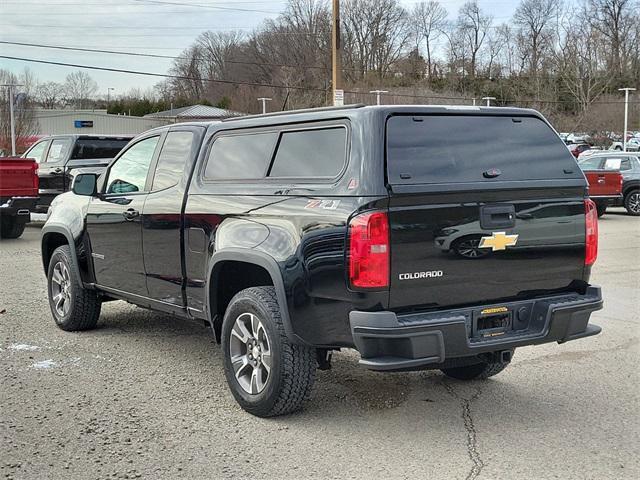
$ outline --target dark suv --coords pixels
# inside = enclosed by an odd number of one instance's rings
[[[55,322],[64,330],[83,330],[96,326],[102,302],[118,299],[210,325],[222,345],[226,378],[233,394],[244,410],[263,417],[295,411],[310,393],[317,368],[330,368],[330,352],[344,347],[358,349],[363,367],[378,370],[440,369],[448,376],[465,380],[492,377],[507,366],[516,347],[549,342],[564,342],[597,334],[601,329],[589,323],[590,313],[603,307],[600,289],[588,282],[597,251],[597,217],[583,174],[557,134],[537,111],[522,109],[406,106],[372,107],[353,106],[239,118],[212,124],[179,124],[152,130],[135,138],[102,175],[77,175],[71,192],[54,199],[42,236],[42,263],[48,278],[49,301]],[[452,131],[466,134],[451,143]]]

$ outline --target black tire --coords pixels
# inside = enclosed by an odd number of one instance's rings
[[[11,216],[0,217],[0,238],[11,239],[19,238],[23,233],[25,229],[26,223],[22,221],[18,221],[15,217]]]
[[[93,329],[96,325],[101,311],[101,300],[95,291],[84,288],[77,272],[69,246],[65,245],[57,248],[53,253],[50,260],[47,274],[49,303],[53,317],[58,327],[66,331],[77,331]],[[55,268],[66,268],[68,279],[64,280],[65,284],[63,288],[54,278]],[[56,306],[59,300],[55,300],[57,289],[67,288],[64,300],[61,306],[62,312]],[[68,301],[68,305],[64,305]]]
[[[503,371],[509,364],[509,362],[483,362],[466,366],[447,368],[441,370],[446,376],[460,380],[485,380]]]
[[[630,191],[625,195],[624,200],[624,206],[629,214],[635,216],[640,216],[640,192],[639,188],[634,190]]]
[[[606,213],[607,207],[606,205],[598,204],[596,204],[597,214],[598,217],[601,217]]]
[[[288,414],[300,409],[304,401],[310,396],[315,378],[317,363],[315,349],[291,343],[285,332],[274,287],[268,287],[254,287],[243,290],[234,296],[228,306],[223,320],[221,345],[223,352],[225,376],[232,393],[236,400],[245,411],[259,417],[269,417]],[[259,319],[269,343],[270,359],[270,368],[262,390],[255,393],[248,393],[236,377],[231,358],[231,350],[233,341],[238,345],[244,345],[236,335],[232,340],[232,330],[237,321],[245,315],[252,315]]]

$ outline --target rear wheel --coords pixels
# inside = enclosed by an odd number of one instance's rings
[[[56,249],[52,255],[48,269],[48,290],[50,307],[55,321],[59,328],[66,331],[75,331],[93,329],[96,325],[101,311],[101,301],[95,291],[84,288],[75,268],[69,245],[64,245]]]
[[[631,215],[636,216],[640,216],[640,190],[634,190],[626,194],[624,201],[624,205],[627,211]]]
[[[225,313],[222,328],[222,347],[224,355],[224,366],[227,382],[236,400],[245,411],[260,417],[267,417],[288,414],[301,408],[303,401],[309,397],[315,380],[316,360],[315,349],[291,343],[285,332],[274,287],[252,287],[239,292],[231,301]]]
[[[24,221],[20,221],[14,216],[4,216],[0,218],[0,238],[12,239],[19,238],[24,232],[26,223]]]
[[[607,207],[606,205],[599,204],[597,203],[596,205],[598,218],[599,217],[601,217],[606,213]]]

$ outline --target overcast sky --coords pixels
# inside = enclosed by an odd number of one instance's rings
[[[264,19],[276,17],[286,4],[286,0],[85,0],[0,0],[0,40],[5,41],[115,50],[177,56],[203,31],[236,29],[249,32],[258,27]],[[172,60],[70,51],[0,44],[0,55],[161,73],[167,73]],[[106,95],[107,88],[113,88],[112,96],[125,92],[134,87],[145,89],[157,83],[162,78],[110,72],[86,70],[99,84],[101,95]],[[17,73],[27,66],[35,73],[39,81],[62,81],[75,68],[38,64],[0,58],[0,67]],[[480,6],[494,17],[495,24],[510,20],[518,2],[514,0],[479,0]],[[465,0],[440,0],[453,18]],[[410,8],[420,0],[400,0],[404,6]]]

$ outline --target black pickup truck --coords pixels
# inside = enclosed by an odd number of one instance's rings
[[[148,131],[131,142],[102,175],[79,174],[72,191],[55,198],[42,234],[42,262],[48,278],[49,300],[55,322],[64,330],[83,330],[96,326],[102,302],[116,299],[209,324],[222,345],[227,382],[242,408],[258,416],[281,415],[298,409],[311,390],[317,368],[330,368],[330,352],[343,347],[358,349],[363,367],[384,371],[436,369],[458,379],[484,379],[505,369],[517,347],[550,342],[560,343],[597,334],[601,328],[589,323],[590,313],[603,307],[600,288],[589,284],[590,269],[597,256],[597,212],[589,197],[585,177],[555,131],[538,112],[526,109],[434,106],[353,106],[239,118],[217,123],[178,124]],[[466,132],[452,141],[453,132]]]
[[[23,158],[34,158],[39,165],[38,171],[39,183],[39,200],[35,208],[35,212],[46,213],[51,202],[56,196],[69,190],[76,171],[80,170],[101,173],[111,161],[133,137],[129,136],[87,135],[55,135],[42,138],[25,152]]]

